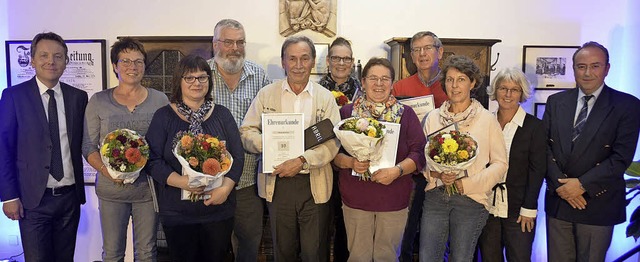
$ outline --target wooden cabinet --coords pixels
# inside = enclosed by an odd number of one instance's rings
[[[490,83],[489,79],[492,66],[493,59],[491,59],[491,49],[494,44],[501,42],[499,39],[467,39],[445,38],[440,38],[443,44],[444,50],[443,58],[440,61],[440,67],[445,59],[452,55],[464,55],[473,59],[479,67],[484,77],[483,83],[472,95],[488,109],[488,97],[486,94],[486,88]],[[412,60],[410,50],[410,42],[411,38],[407,37],[394,37],[384,42],[389,45],[391,49],[390,54],[390,59],[396,73],[395,81],[405,78],[416,73],[416,68]]]

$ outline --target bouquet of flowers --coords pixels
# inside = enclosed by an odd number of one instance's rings
[[[347,97],[343,92],[333,90],[335,91],[331,91],[335,99],[338,106],[343,106],[351,102],[349,100]]]
[[[103,140],[100,150],[101,159],[106,168],[113,179],[118,179],[123,180],[123,184],[129,184],[134,182],[139,176],[140,172],[147,162],[149,155],[149,147],[145,139],[136,132],[128,129],[118,129],[107,134]]]
[[[205,192],[222,185],[223,177],[229,171],[233,162],[233,158],[227,150],[224,141],[221,141],[217,138],[207,134],[194,134],[190,132],[179,132],[176,137],[177,139],[173,152],[175,156],[183,167],[182,174],[188,176],[189,180],[188,185],[193,188],[205,186]],[[189,198],[193,201],[204,199],[204,196],[189,193]]]
[[[425,150],[427,164],[431,170],[441,173],[459,173],[469,168],[474,162],[478,152],[477,143],[469,134],[463,134],[455,130],[445,131],[438,133],[429,137]],[[459,192],[455,183],[446,187],[446,193],[449,195],[458,194]]]
[[[347,152],[351,155],[358,159],[358,161],[371,161],[373,162],[379,160],[382,154],[379,149],[381,145],[381,141],[384,137],[385,131],[385,126],[378,121],[372,118],[365,118],[353,117],[340,121],[334,128],[334,132]],[[371,180],[371,174],[368,169],[364,174],[358,174],[360,178],[366,181]]]

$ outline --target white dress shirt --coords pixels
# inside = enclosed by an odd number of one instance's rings
[[[63,186],[72,185],[75,183],[73,166],[70,151],[70,146],[67,129],[65,108],[64,107],[64,98],[61,91],[60,82],[58,82],[52,89],[54,90],[58,115],[58,122],[60,141],[62,161],[63,165],[64,177],[58,182],[53,176],[49,175],[47,183],[47,188],[54,188]],[[36,77],[36,81],[38,86],[45,113],[48,120],[48,111],[49,95],[46,91],[50,89],[45,85]]]

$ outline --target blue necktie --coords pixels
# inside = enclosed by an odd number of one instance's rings
[[[583,96],[584,100],[583,106],[582,107],[576,120],[576,121],[572,135],[572,142],[574,142],[578,138],[580,134],[583,129],[587,119],[588,105],[588,101],[595,96],[591,95],[586,95],[588,96]]]
[[[50,89],[46,91],[49,95],[48,110],[48,120],[50,132],[50,136],[52,144],[51,157],[50,169],[50,173],[58,182],[64,177],[62,158],[61,153],[60,136],[58,124],[57,104],[54,95],[54,90]]]

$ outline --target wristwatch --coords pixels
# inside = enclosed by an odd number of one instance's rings
[[[306,159],[302,154],[301,156],[297,157],[302,161],[303,165],[302,166],[302,170],[309,170],[309,164]]]

